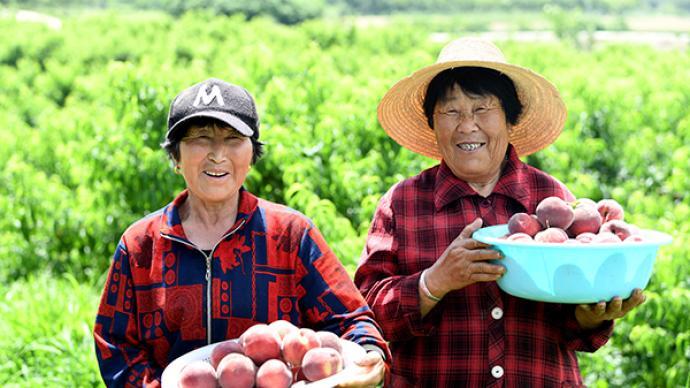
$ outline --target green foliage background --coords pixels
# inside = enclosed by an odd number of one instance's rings
[[[0,18],[0,216],[0,333],[0,384],[7,386],[92,386],[100,384],[90,332],[105,272],[119,236],[131,222],[167,203],[183,186],[160,149],[169,102],[178,90],[213,75],[247,87],[258,101],[267,153],[248,176],[247,189],[265,198],[291,206],[312,217],[349,271],[353,272],[378,198],[394,183],[434,163],[391,142],[376,121],[376,105],[394,81],[433,61],[443,43],[430,40],[435,26],[418,22],[366,27],[318,20],[287,27],[261,17],[246,21],[243,16],[224,17],[195,11],[177,18],[155,13],[128,15],[110,12],[86,14],[65,19],[61,30]],[[690,154],[690,54],[686,51],[660,51],[637,45],[607,46],[584,51],[565,43],[535,44],[500,42],[509,60],[540,72],[559,87],[570,110],[564,133],[553,146],[526,159],[566,183],[578,197],[614,198],[624,205],[630,221],[642,227],[666,231],[674,236],[674,243],[661,250],[647,294],[649,302],[619,322],[611,343],[595,354],[580,357],[588,386],[690,386],[690,286],[689,248],[690,181],[687,177]]]

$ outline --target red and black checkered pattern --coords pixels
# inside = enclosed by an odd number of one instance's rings
[[[575,320],[573,306],[535,302],[513,297],[501,291],[495,282],[478,283],[447,294],[422,320],[419,305],[418,283],[421,271],[431,266],[466,226],[478,217],[482,218],[485,226],[507,223],[511,215],[518,212],[534,213],[538,203],[546,197],[557,196],[567,200],[575,199],[566,187],[550,176],[521,162],[511,145],[507,163],[493,192],[486,198],[479,195],[465,182],[454,176],[446,164],[442,163],[396,185],[382,198],[376,211],[355,281],[374,311],[393,353],[393,386],[442,387],[480,387],[499,386],[518,387],[579,386],[582,382],[575,351],[593,351],[607,342],[614,326],[611,322],[595,332],[583,332]]]

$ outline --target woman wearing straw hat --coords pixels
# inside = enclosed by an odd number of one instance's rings
[[[422,155],[441,160],[440,164],[393,186],[380,200],[354,280],[376,315],[393,352],[392,386],[578,386],[583,384],[575,351],[594,351],[606,343],[613,330],[613,321],[645,301],[640,289],[625,301],[618,298],[592,305],[568,305],[536,302],[514,297],[501,291],[495,282],[505,270],[487,260],[501,259],[499,253],[469,237],[478,227],[506,223],[515,212],[534,213],[539,201],[553,195],[569,201],[575,198],[563,184],[547,174],[522,162],[519,158],[545,148],[559,136],[567,111],[554,85],[530,70],[507,63],[499,49],[489,42],[477,39],[457,39],[443,48],[436,63],[401,80],[388,91],[378,107],[378,118],[383,128],[399,144]]]

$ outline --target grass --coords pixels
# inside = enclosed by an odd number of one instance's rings
[[[87,387],[102,386],[96,360],[92,334],[92,330],[101,288],[95,285],[96,281],[82,285],[69,275],[59,277],[43,274],[24,280],[19,280],[9,285],[0,285],[0,295],[6,295],[0,303],[0,334],[0,384],[4,387]]]

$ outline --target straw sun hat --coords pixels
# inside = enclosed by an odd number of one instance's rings
[[[396,83],[384,96],[378,107],[378,120],[388,135],[401,145],[417,153],[436,159],[441,159],[434,132],[429,126],[423,108],[423,103],[429,83],[439,72],[451,68],[469,66],[489,68],[494,69],[510,77],[515,85],[523,110],[509,135],[509,140],[520,156],[531,154],[548,146],[559,136],[566,118],[566,108],[556,88],[543,77],[528,69],[507,63],[501,51],[490,42],[476,38],[461,38],[451,42],[442,49],[435,64],[423,68]]]

